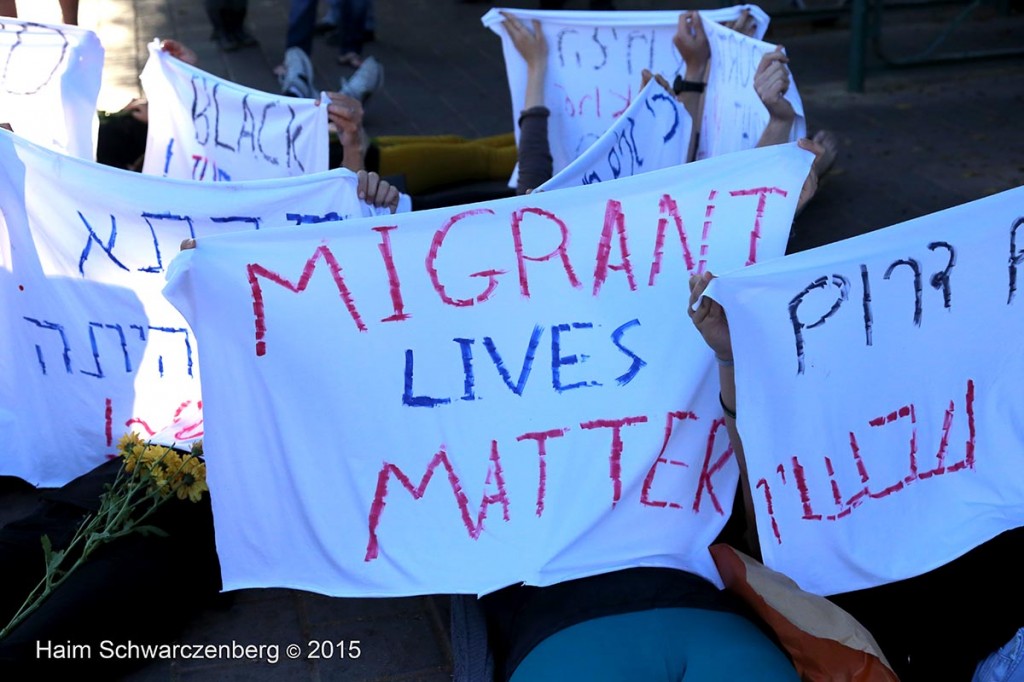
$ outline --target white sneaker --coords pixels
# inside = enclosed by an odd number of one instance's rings
[[[359,100],[365,103],[373,93],[383,85],[384,79],[384,68],[373,56],[366,58],[352,76],[348,79],[342,78],[340,89],[341,93]]]
[[[316,92],[313,85],[313,66],[307,54],[301,48],[292,46],[285,51],[283,69],[279,74],[279,80],[282,94],[293,97],[312,99],[316,97]]]

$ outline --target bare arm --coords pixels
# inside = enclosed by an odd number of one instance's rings
[[[505,18],[503,25],[517,51],[523,57],[527,64],[527,83],[525,96],[524,109],[544,105],[544,91],[546,75],[548,51],[547,44],[542,32],[540,22],[534,18],[532,22],[532,31],[528,29],[512,15],[502,12]]]
[[[342,167],[357,172],[365,169],[363,143],[366,135],[362,125],[363,117],[363,108],[361,103],[358,99],[336,92],[327,93],[329,97],[328,108],[328,119],[335,127],[343,150]]]
[[[724,309],[717,302],[705,297],[694,311],[694,305],[714,277],[710,272],[699,275],[692,275],[689,281],[690,291],[688,313],[695,326],[715,355],[719,366],[720,398],[725,414],[725,422],[731,445],[740,470],[740,486],[744,503],[747,541],[751,549],[760,557],[752,497],[743,447],[736,425],[736,389],[730,331]]]
[[[784,97],[790,85],[789,69],[785,66],[789,60],[780,44],[773,52],[766,53],[762,58],[755,73],[754,88],[769,113],[770,120],[757,145],[759,148],[788,142],[796,114],[791,103]]]
[[[685,62],[686,67],[683,82],[691,88],[678,93],[677,98],[691,116],[692,124],[691,138],[686,160],[690,161],[695,157],[701,129],[701,121],[704,97],[703,87],[706,81],[707,73],[711,58],[710,46],[699,13],[694,10],[680,14],[673,42]]]

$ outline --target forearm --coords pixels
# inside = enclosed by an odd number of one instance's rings
[[[704,99],[704,91],[690,90],[677,93],[677,99],[685,108],[691,119],[691,136],[687,152],[686,163],[695,159],[701,131]],[[688,65],[683,78],[684,83],[695,83],[706,84],[707,64],[696,64],[692,66]]]
[[[365,170],[364,154],[361,142],[361,136],[357,134],[343,134],[339,132],[339,139],[341,143],[343,151],[341,166],[354,172]]]
[[[542,63],[535,65],[529,65],[527,73],[527,82],[525,95],[524,110],[544,105],[544,90],[546,74],[546,63]]]
[[[543,106],[536,106],[525,109],[519,118],[520,136],[518,153],[519,171],[517,187],[517,194],[523,194],[536,188],[552,177],[553,164],[548,140],[547,129],[549,110]]]
[[[758,142],[757,147],[764,147],[782,144],[789,142],[793,123],[793,119],[780,118],[773,116],[770,120]]]
[[[729,409],[733,414],[725,413],[725,423],[730,443],[739,468],[740,477],[739,481],[740,491],[743,497],[746,529],[745,536],[750,549],[756,557],[760,559],[760,551],[755,520],[752,493],[742,441],[737,428],[735,415],[737,411],[736,392],[734,369],[731,360],[724,364],[720,361],[719,366],[720,396],[723,407]]]

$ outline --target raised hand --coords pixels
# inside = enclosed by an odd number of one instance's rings
[[[733,21],[722,22],[722,25],[749,37],[753,37],[756,33],[757,25],[756,19],[753,17],[748,9],[741,9],[739,18]]]
[[[375,172],[368,172],[360,169],[357,174],[357,191],[359,199],[374,206],[382,208],[388,207],[393,215],[397,210],[399,201],[399,190],[383,179]]]
[[[170,39],[166,39],[161,42],[161,50],[174,57],[190,65],[195,66],[199,63],[199,59],[197,55],[193,50],[177,40]]]
[[[786,65],[789,61],[780,44],[773,52],[766,53],[760,61],[754,76],[754,88],[760,99],[768,111],[772,119],[788,123],[793,121],[795,117],[795,112],[791,103],[784,97],[790,85],[790,74]]]
[[[697,11],[688,11],[680,14],[676,33],[673,38],[673,42],[686,64],[686,80],[702,82],[711,56],[710,45],[706,36],[700,16]]]
[[[721,361],[728,362],[732,360],[731,337],[727,318],[721,305],[711,299],[706,297],[701,300],[699,305],[694,310],[694,305],[704,292],[710,282],[715,277],[709,272],[692,275],[689,280],[690,294],[687,312],[701,336]]]
[[[366,136],[362,125],[363,115],[363,105],[358,99],[336,92],[330,92],[327,110],[329,122],[334,125],[343,149],[342,167],[355,171],[363,170],[364,166],[363,151],[363,145]]]
[[[532,20],[532,31],[526,28],[514,15],[502,11],[502,15],[505,19],[502,24],[512,41],[516,49],[526,62],[529,68],[538,68],[546,66],[548,51],[547,44],[542,32],[540,21],[536,19]]]

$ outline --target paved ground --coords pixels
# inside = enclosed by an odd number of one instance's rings
[[[812,127],[835,130],[841,145],[837,164],[798,223],[793,248],[806,248],[879,228],[1024,184],[1024,59],[948,64],[910,70],[869,72],[866,93],[846,92],[847,21],[815,26],[806,21],[775,22],[767,39],[786,44]],[[286,642],[360,640],[361,657],[343,662],[240,663],[213,665],[167,662],[150,665],[131,676],[130,680],[446,680],[452,672],[447,630],[447,600],[444,596],[401,599],[334,599],[287,590],[245,590],[198,618],[180,637],[183,643]],[[367,124],[371,134],[457,133],[469,136],[493,135],[511,129],[512,116],[498,39],[478,23],[487,5],[443,0],[377,0],[377,39],[367,50],[386,65],[386,86],[368,105]],[[209,40],[209,29],[200,0],[82,0],[82,25],[97,29],[108,52],[102,109],[117,109],[138,93],[137,74],[144,64],[147,43],[155,36],[178,38],[195,48],[205,69],[256,88],[276,90],[271,71],[283,54],[288,0],[249,0],[249,24],[262,46],[224,55]],[[1024,46],[1024,15],[1006,17],[983,10],[947,45],[951,50]],[[931,9],[886,16],[882,34],[885,51],[906,55],[942,30],[941,13]],[[31,507],[35,497],[12,481],[0,479],[0,524]],[[339,77],[350,73],[334,63],[335,51],[318,39],[314,56],[319,87],[335,90]],[[618,0],[619,9],[671,9],[667,2]],[[510,2],[505,6],[534,7],[534,2]],[[584,0],[569,0],[569,8],[584,8]]]

